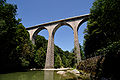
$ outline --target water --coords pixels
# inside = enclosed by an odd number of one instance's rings
[[[70,78],[59,75],[54,71],[30,71],[28,72],[17,72],[5,74],[0,74],[0,80],[72,80],[72,79],[75,80],[77,80],[72,78],[71,79],[72,74],[71,75],[71,76],[69,74]]]

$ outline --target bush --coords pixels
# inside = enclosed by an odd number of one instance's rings
[[[97,65],[96,74],[95,78],[93,79],[97,80],[101,80],[99,79],[104,78],[114,80],[118,80],[119,78],[120,72],[120,68],[119,70],[120,66],[120,65],[118,65],[120,62],[120,41],[116,42],[114,42],[105,48],[98,50],[99,51],[96,53],[100,54],[104,54],[105,58],[103,59],[102,57],[101,59],[98,63]]]

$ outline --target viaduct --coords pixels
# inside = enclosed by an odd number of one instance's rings
[[[35,39],[37,35],[40,31],[44,29],[48,30],[49,34],[48,44],[47,49],[46,60],[45,65],[45,69],[54,68],[54,37],[55,33],[59,27],[64,26],[62,25],[66,25],[70,27],[71,27],[74,33],[74,47],[75,51],[74,53],[76,54],[77,62],[78,65],[81,60],[80,48],[78,38],[78,30],[81,24],[87,21],[90,15],[88,14],[84,15],[83,15],[69,18],[56,21],[46,23],[30,27],[29,27],[25,29],[29,32],[30,36],[30,39],[34,45],[35,43]]]

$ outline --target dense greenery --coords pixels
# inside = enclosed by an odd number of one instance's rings
[[[118,80],[119,79],[120,71],[119,72],[120,65],[118,65],[120,62],[120,40],[116,42],[114,42],[106,47],[107,48],[103,48],[97,51],[98,54],[101,54],[102,52],[103,56],[99,61],[98,64],[96,71],[96,76],[93,78],[96,80],[100,80],[102,77],[113,80]]]
[[[85,52],[87,57],[88,55],[88,57],[96,55],[95,53],[97,50],[107,46],[108,45],[109,45],[113,42],[120,40],[120,16],[119,18],[120,14],[120,4],[119,0],[96,0],[93,4],[92,8],[90,10],[90,14],[91,16],[88,22],[87,29],[85,31]]]
[[[88,22],[87,29],[85,31],[85,45],[84,43],[85,49],[85,54],[88,59],[88,57],[97,56],[99,55],[104,56],[99,60],[97,66],[98,64],[96,71],[96,76],[92,79],[97,80],[105,80],[103,79],[112,80],[118,80],[119,78],[120,73],[119,72],[120,69],[119,68],[120,66],[116,65],[119,63],[120,59],[120,26],[120,7],[120,1],[118,0],[95,0],[91,9],[90,10],[90,18]]]
[[[23,66],[26,66],[29,62],[26,60],[29,59],[32,55],[31,56],[32,52],[32,48],[31,45],[32,45],[30,41],[29,42],[29,37],[28,33],[20,22],[20,19],[17,20],[15,19],[17,6],[15,5],[8,4],[4,1],[1,1],[0,4],[0,45],[1,43],[0,48],[0,64],[1,62],[0,70],[6,70],[7,72],[8,67],[11,68],[15,69],[14,70]]]
[[[0,45],[0,65],[1,63],[0,70],[1,73],[3,69],[3,72],[11,70],[11,71],[24,69],[35,68],[44,68],[45,64],[46,55],[47,51],[47,40],[43,37],[38,35],[36,38],[36,45],[33,45],[30,40],[29,38],[29,34],[25,29],[25,28],[20,21],[21,21],[20,19],[16,20],[16,12],[17,6],[15,5],[10,4],[6,3],[7,2],[3,0],[1,1],[0,2]],[[75,64],[75,57],[74,53],[71,53],[67,51],[63,51],[62,49],[55,45],[55,68],[62,67],[73,67]]]

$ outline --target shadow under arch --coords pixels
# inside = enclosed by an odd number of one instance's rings
[[[32,37],[33,40],[34,38],[34,42],[35,44],[35,40],[37,35],[40,31],[44,30],[44,29],[48,31],[45,27],[39,27],[34,33]]]
[[[79,29],[79,28],[83,23],[88,21],[89,17],[85,18],[81,21],[77,27],[77,32]]]
[[[52,35],[54,36],[56,32],[58,29],[59,28],[63,26],[67,26],[71,28],[72,28],[73,31],[73,29],[71,25],[65,22],[61,22],[63,23],[59,23],[53,30]]]

